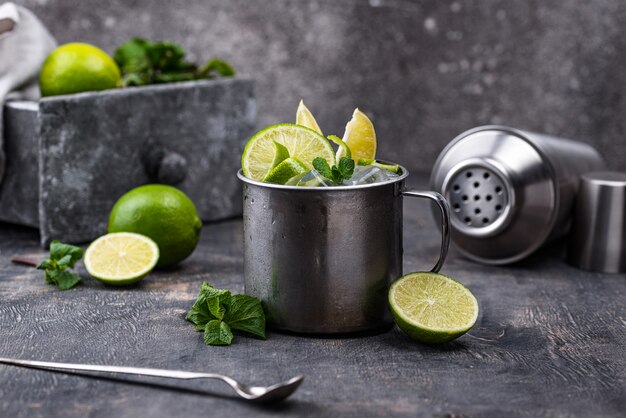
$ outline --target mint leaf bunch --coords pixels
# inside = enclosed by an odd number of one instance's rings
[[[319,174],[328,179],[340,185],[343,181],[351,178],[353,174],[355,165],[354,160],[348,157],[342,157],[339,161],[338,165],[334,165],[331,167],[324,157],[317,157],[312,162],[312,164]]]
[[[220,59],[212,59],[203,66],[199,67],[195,64],[185,60],[186,51],[178,44],[166,41],[151,42],[141,38],[134,38],[119,46],[114,53],[114,59],[122,71],[123,75],[123,86],[140,86],[150,84],[193,80],[210,78],[232,76],[236,73],[230,64]]]
[[[50,245],[50,254],[49,258],[42,261],[36,268],[45,271],[45,278],[47,283],[57,285],[60,290],[66,290],[72,288],[81,281],[81,277],[77,274],[68,271],[68,269],[73,269],[75,265],[83,256],[84,252],[80,247],[62,243],[54,239]]]
[[[252,296],[241,294],[233,294],[228,290],[217,289],[205,282],[201,286],[200,291],[195,302],[187,314],[185,319],[195,324],[196,331],[204,331],[204,342],[208,345],[230,345],[233,339],[233,330],[244,332],[265,340],[265,315],[260,301]]]

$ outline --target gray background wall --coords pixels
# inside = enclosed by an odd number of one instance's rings
[[[620,0],[520,1],[503,0],[463,1],[357,0],[209,0],[135,1],[73,0],[17,0],[40,16],[60,42],[81,41],[93,43],[110,52],[120,43],[133,36],[177,41],[192,52],[192,57],[203,60],[215,55],[229,59],[241,73],[251,74],[256,80],[261,125],[293,120],[298,100],[303,97],[326,133],[341,135],[354,107],[359,106],[374,119],[379,138],[379,156],[421,170],[428,170],[445,144],[463,130],[482,124],[499,123],[586,141],[598,147],[612,169],[626,170],[625,152],[626,110],[626,3]]]

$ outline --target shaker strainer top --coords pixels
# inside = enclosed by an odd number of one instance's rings
[[[443,190],[452,210],[451,215],[454,226],[465,233],[471,235],[487,235],[502,228],[507,222],[514,196],[510,183],[500,171],[487,161],[481,160],[469,160],[458,165],[452,169],[444,181]]]
[[[573,201],[578,185],[578,178],[581,173],[600,169],[605,163],[594,148],[582,143],[519,130],[503,126],[483,126],[464,132],[449,143],[436,160],[431,177],[431,188],[445,196],[451,206],[451,222],[452,238],[459,250],[469,258],[489,264],[505,264],[517,261],[529,255],[549,240],[567,232]]]

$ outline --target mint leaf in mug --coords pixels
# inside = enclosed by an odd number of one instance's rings
[[[339,162],[338,169],[341,174],[342,178],[345,180],[347,180],[351,178],[353,174],[355,166],[354,160],[350,158],[346,157],[342,157]]]
[[[333,178],[332,171],[330,166],[326,160],[322,157],[316,157],[312,162],[313,167],[324,177],[332,180]]]
[[[342,182],[351,178],[353,174],[355,165],[353,160],[348,157],[342,157],[339,162],[338,166],[333,165],[332,168],[325,159],[321,157],[317,157],[312,162],[312,164],[319,174],[324,177],[340,185]]]

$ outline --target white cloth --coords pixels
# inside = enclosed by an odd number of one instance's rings
[[[56,46],[56,41],[37,17],[30,11],[20,6],[8,2],[0,5],[0,184],[4,175],[5,167],[3,116],[4,102],[10,98],[35,100],[39,99],[38,77],[42,64],[49,53],[53,51]]]

